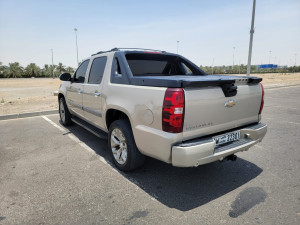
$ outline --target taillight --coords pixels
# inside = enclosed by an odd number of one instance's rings
[[[261,104],[259,112],[260,115],[262,111],[264,106],[264,88],[262,84],[263,83],[260,83],[262,90],[262,95]]]
[[[178,133],[182,132],[183,128],[184,116],[184,92],[182,88],[168,88],[165,93],[164,102],[163,101],[162,120],[162,127],[163,131],[173,133]]]

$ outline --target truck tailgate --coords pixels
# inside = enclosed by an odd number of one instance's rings
[[[259,116],[258,116],[261,103],[262,91],[260,84],[256,83],[257,84],[242,84],[240,85],[236,84],[237,88],[237,95],[230,97],[225,97],[221,87],[217,86],[213,87],[188,87],[184,88],[185,94],[185,114],[183,132],[184,141],[186,140],[211,134],[231,129],[259,121]]]

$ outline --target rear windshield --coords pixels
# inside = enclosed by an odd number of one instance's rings
[[[127,53],[126,56],[127,61],[133,75],[136,76],[145,76],[150,75],[163,76],[186,75],[203,75],[204,73],[198,68],[189,62],[178,56],[174,55],[169,55],[153,53]]]

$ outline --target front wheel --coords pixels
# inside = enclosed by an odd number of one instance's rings
[[[65,126],[71,125],[72,123],[71,117],[71,113],[69,111],[65,101],[64,97],[61,97],[59,100],[59,113],[62,124]]]
[[[144,162],[145,156],[140,153],[136,146],[131,128],[130,123],[126,120],[117,120],[112,123],[109,129],[109,135],[108,144],[113,161],[117,168],[123,171],[130,171],[135,169],[141,166]]]

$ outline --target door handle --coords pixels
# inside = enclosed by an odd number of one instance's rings
[[[77,90],[78,94],[81,94],[83,92],[81,91],[83,90],[79,89]]]
[[[93,93],[95,94],[95,97],[97,97],[101,95],[101,94],[102,93],[98,92]]]

